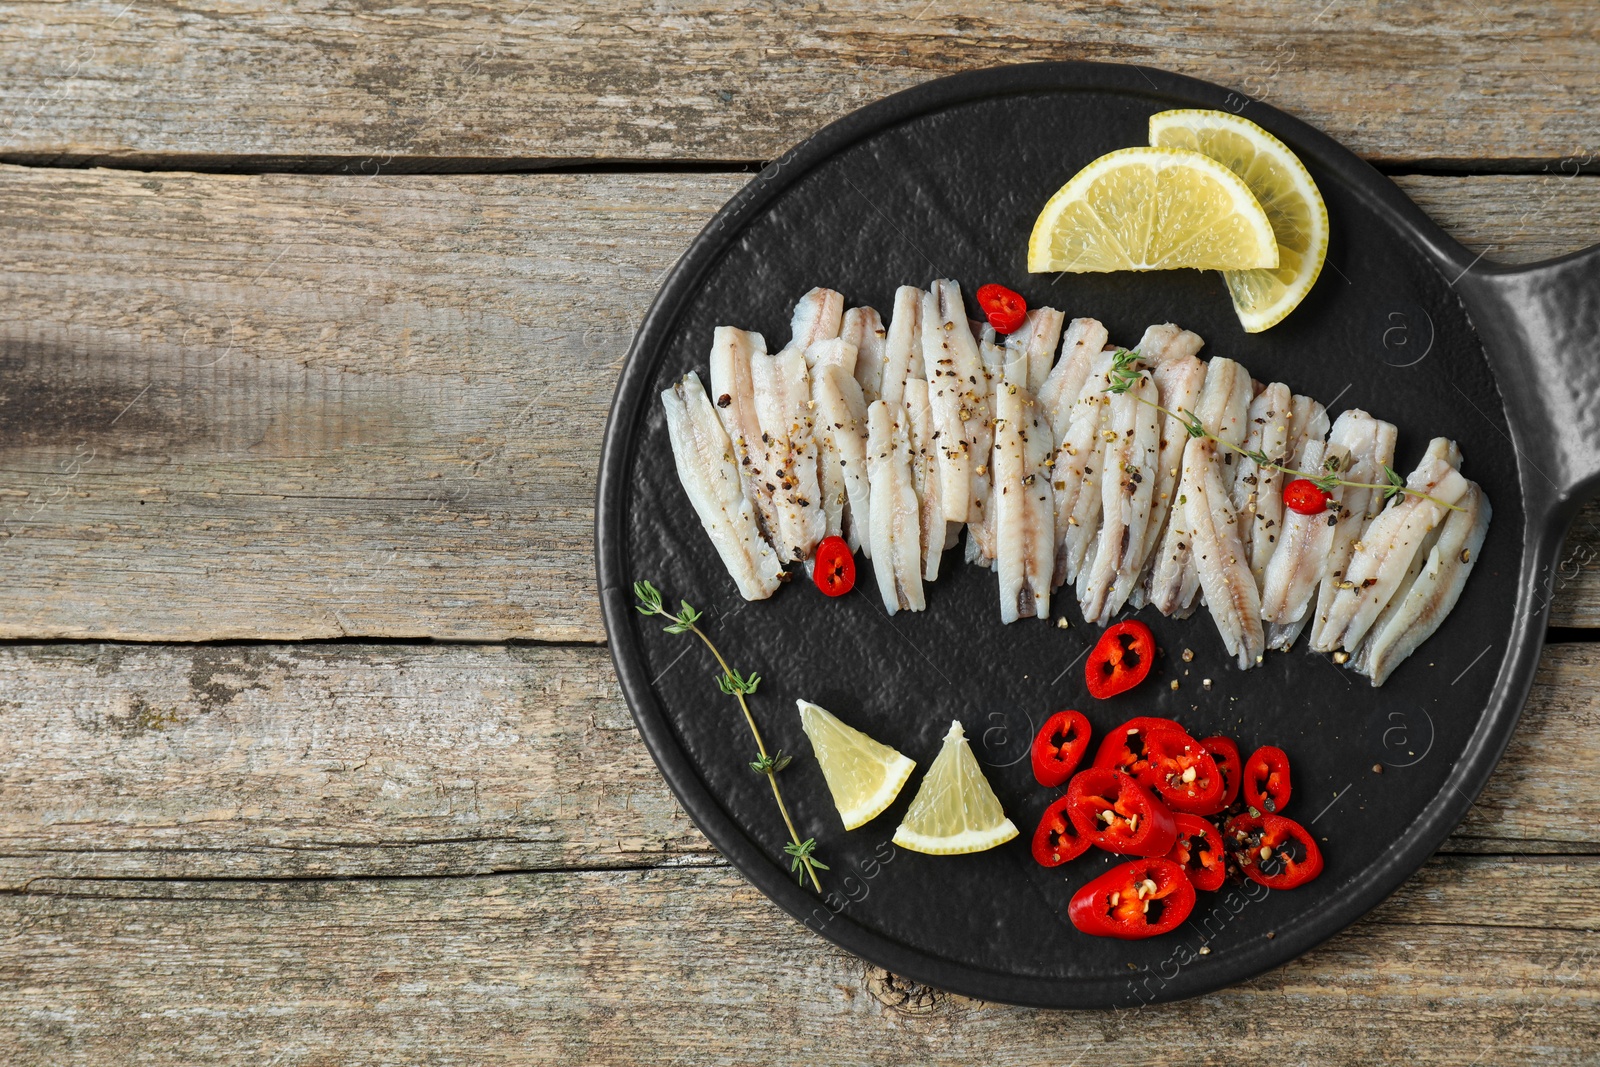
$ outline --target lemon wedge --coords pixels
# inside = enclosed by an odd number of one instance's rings
[[[1279,255],[1274,232],[1260,204],[1238,174],[1202,153],[1171,148],[1129,148],[1109,153],[1090,163],[1057,191],[1038,216],[1029,241],[1028,268],[1030,272],[1098,272],[1184,268],[1233,270],[1277,267]]]
[[[938,855],[966,854],[990,849],[1017,836],[1018,830],[1005,814],[969,746],[959,721],[953,721],[940,751],[925,776],[904,819],[892,838],[895,844],[917,852]]]
[[[1239,318],[1247,332],[1261,332],[1278,323],[1303,301],[1320,273],[1327,254],[1329,229],[1327,209],[1313,180],[1301,161],[1279,140],[1257,124],[1228,112],[1189,109],[1160,112],[1149,119],[1150,145],[1199,152],[1229,168],[1244,181],[1263,208],[1273,228],[1280,256],[1276,268],[1225,271],[1224,275]]]
[[[852,830],[873,819],[893,802],[911,774],[916,763],[894,749],[847,725],[820,706],[804,700],[797,700],[802,727],[810,741],[846,830]]]

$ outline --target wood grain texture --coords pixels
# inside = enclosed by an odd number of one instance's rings
[[[601,641],[591,555],[594,479],[604,418],[622,355],[661,278],[709,215],[744,183],[742,175],[573,175],[353,178],[48,171],[0,167],[0,301],[0,530],[9,563],[0,637],[171,640],[358,636]],[[1470,245],[1510,258],[1539,259],[1600,241],[1600,178],[1404,178],[1403,185]],[[1553,618],[1558,625],[1600,626],[1600,509],[1579,518],[1561,572]]]
[[[983,1003],[932,991],[863,964],[799,927],[733,873],[723,871],[573,872],[466,879],[297,883],[123,882],[40,884],[32,894],[0,898],[0,977],[8,991],[0,1038],[15,1066],[117,1063],[720,1064],[811,1062],[837,1067],[897,1064],[1085,1065],[1283,1063],[1589,1064],[1600,1037],[1600,938],[1594,932],[1600,860],[1541,864],[1532,885],[1516,863],[1480,859],[1431,864],[1415,891],[1396,897],[1364,921],[1281,969],[1220,993],[1173,1005],[1114,1012],[1043,1012]],[[1522,901],[1498,915],[1488,902],[1526,884]],[[1129,974],[1130,990],[1161,980],[1159,970]]]
[[[495,871],[722,863],[683,813],[638,741],[603,649],[338,645],[177,648],[81,645],[0,648],[0,795],[8,799],[0,829],[0,891],[51,878],[296,878],[463,874]],[[1547,649],[1532,698],[1503,763],[1446,850],[1459,853],[1600,853],[1600,831],[1585,815],[1600,789],[1600,646],[1579,643]],[[757,700],[756,713],[764,718],[793,712]]]
[[[1600,56],[1594,8],[1584,0],[1487,5],[1243,2],[1054,5],[897,0],[767,8],[709,0],[671,3],[607,0],[550,6],[498,0],[407,7],[350,0],[285,8],[268,0],[127,7],[119,0],[73,3],[32,0],[10,6],[0,33],[0,155],[40,161],[121,158],[146,166],[170,155],[228,161],[247,156],[294,166],[309,156],[348,161],[347,166],[437,166],[441,160],[768,160],[822,125],[868,102],[940,75],[1004,63],[1074,58],[1168,68],[1217,82],[1294,113],[1378,161],[1556,160],[1600,151],[1592,118],[1600,99],[1593,73]]]

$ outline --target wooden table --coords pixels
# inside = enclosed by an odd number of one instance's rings
[[[708,216],[763,162],[820,125],[882,95],[955,70],[1030,59],[1089,58],[1153,64],[1229,84],[1307,119],[1369,157],[1466,244],[1494,258],[1526,262],[1600,242],[1600,16],[1587,0],[1478,5],[1354,2],[1046,5],[835,1],[769,10],[708,1],[595,0],[554,12],[523,0],[422,4],[21,0],[0,21],[0,481],[6,597],[0,648],[0,1058],[9,1064],[645,1063],[1028,1064],[1394,1062],[1575,1064],[1600,1062],[1600,567],[1600,510],[1586,509],[1568,536],[1540,678],[1506,760],[1455,836],[1397,895],[1351,929],[1287,967],[1211,997],[1138,1013],[1044,1013],[970,1001],[915,986],[840,952],[782,915],[726,865],[682,814],[639,744],[604,650],[591,559],[593,481],[606,406],[628,341],[660,279]]]

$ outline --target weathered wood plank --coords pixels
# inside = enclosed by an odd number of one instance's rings
[[[450,874],[529,869],[721,863],[681,811],[638,741],[602,648],[339,646],[173,648],[81,645],[0,648],[0,795],[8,799],[0,830],[0,890],[51,877],[272,878]],[[1490,786],[1446,849],[1453,852],[1600,853],[1600,831],[1585,817],[1600,789],[1600,646],[1552,646],[1520,728]],[[758,704],[760,716],[784,713]]]
[[[1279,971],[1205,998],[1143,1010],[1062,1014],[988,1004],[926,990],[867,966],[795,925],[731,872],[679,870],[330,883],[118,883],[49,885],[30,895],[0,898],[0,977],[8,991],[0,1038],[15,1064],[263,1062],[693,1064],[814,1062],[832,1065],[927,1064],[1457,1063],[1589,1064],[1600,1035],[1600,936],[1560,920],[1535,926],[1476,925],[1476,914],[1439,926],[1435,907],[1405,897]],[[1581,919],[1593,924],[1600,863],[1590,860],[1550,868],[1538,894],[1588,901]],[[1481,907],[1501,863],[1472,860],[1439,881],[1448,906]]]
[[[3,636],[110,636],[144,639],[366,635],[601,640],[591,552],[594,480],[604,419],[621,359],[659,279],[707,216],[742,184],[743,177],[570,177],[386,180],[144,176],[9,169],[0,180],[0,238],[9,249],[0,284],[8,312],[0,330],[0,510],[8,560]]]
[[[601,640],[590,547],[599,441],[620,358],[662,275],[710,214],[745,181],[740,175],[572,175],[375,179],[166,175],[0,169],[0,300],[0,526],[8,561],[0,636],[196,640],[357,635],[489,639]],[[1404,185],[1470,243],[1513,258],[1542,258],[1600,240],[1600,180],[1552,178],[1405,179]],[[1587,510],[1575,531],[1554,612],[1558,625],[1600,625],[1600,511]]]
[[[0,150],[11,159],[125,159],[147,165],[168,154],[211,159],[335,157],[359,166],[429,165],[444,157],[480,159],[769,159],[823,124],[886,94],[947,74],[1002,63],[1067,59],[1110,60],[1166,68],[1217,81],[1291,111],[1378,160],[1556,159],[1600,151],[1592,121],[1600,93],[1592,74],[1600,55],[1592,6],[1580,0],[1478,6],[1431,2],[1405,5],[1235,3],[1043,6],[1014,2],[978,4],[900,0],[757,8],[710,0],[661,7],[636,0],[592,0],[548,10],[516,0],[484,0],[411,8],[343,2],[286,9],[266,1],[125,7],[121,0],[65,4],[33,0],[11,6],[0,32]]]

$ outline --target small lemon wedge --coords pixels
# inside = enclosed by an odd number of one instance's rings
[[[904,819],[892,838],[895,844],[911,850],[934,855],[966,854],[990,849],[1017,836],[1018,830],[1004,812],[970,748],[959,720],[953,722],[940,751],[925,776]]]
[[[1326,206],[1309,172],[1289,148],[1262,127],[1236,115],[1215,110],[1187,109],[1159,112],[1149,119],[1150,145],[1200,152],[1229,168],[1245,182],[1264,210],[1272,226],[1280,254],[1275,268],[1224,271],[1224,276],[1240,320],[1247,333],[1261,332],[1278,323],[1301,303],[1320,274],[1328,250],[1329,226]]]
[[[802,727],[810,741],[846,830],[852,830],[870,821],[892,804],[915,767],[915,763],[894,749],[847,725],[819,705],[803,700],[797,700]]]
[[[1050,199],[1036,220],[1029,243],[1028,268],[1030,272],[1099,272],[1185,268],[1233,270],[1277,267],[1279,254],[1274,232],[1260,204],[1237,173],[1200,152],[1168,148],[1129,148],[1105,154],[1082,169]]]

